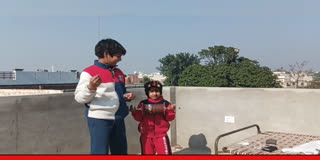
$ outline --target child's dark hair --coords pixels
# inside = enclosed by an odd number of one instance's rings
[[[121,53],[123,55],[127,54],[125,49],[120,43],[115,40],[111,39],[104,39],[100,41],[99,41],[95,47],[95,54],[100,60],[100,58],[104,58],[104,53],[109,53],[112,58],[115,54]]]
[[[158,88],[160,92],[161,96],[162,94],[162,84],[158,81],[152,81],[145,83],[144,87],[145,89],[145,93],[147,96],[148,98],[149,96],[149,92],[151,88]]]

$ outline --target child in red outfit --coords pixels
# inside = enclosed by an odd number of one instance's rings
[[[141,134],[140,139],[142,154],[144,155],[148,154],[155,155],[155,154],[162,155],[171,155],[172,153],[169,139],[167,135],[167,131],[169,130],[170,125],[169,121],[174,120],[175,116],[175,106],[173,105],[162,97],[162,84],[157,81],[151,81],[144,85],[146,95],[147,95],[148,99],[142,100],[136,108],[130,107],[130,111],[132,112],[134,119],[140,122],[138,129]]]

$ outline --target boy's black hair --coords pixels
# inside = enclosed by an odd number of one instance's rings
[[[145,89],[145,93],[147,96],[148,98],[149,96],[149,92],[151,88],[158,88],[160,92],[161,96],[162,94],[162,84],[158,81],[152,81],[145,83],[144,87]]]
[[[120,43],[115,40],[111,39],[104,39],[100,41],[99,41],[95,47],[95,54],[100,60],[100,58],[104,58],[104,53],[109,53],[112,58],[115,54],[121,53],[123,55],[127,54],[125,49]]]

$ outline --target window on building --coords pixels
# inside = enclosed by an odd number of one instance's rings
[[[13,72],[0,72],[0,80],[15,80],[16,78],[15,73]]]

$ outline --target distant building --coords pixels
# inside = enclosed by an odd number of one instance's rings
[[[290,73],[286,72],[273,72],[273,74],[277,76],[278,79],[277,80],[283,88],[288,88],[289,85],[290,87]]]
[[[149,77],[151,80],[156,80],[162,83],[163,84],[164,84],[164,80],[165,81],[167,77],[163,75],[162,75],[159,73],[152,73],[154,74],[150,74]]]
[[[297,86],[302,88],[307,86],[310,85],[313,79],[313,73],[304,72],[298,73],[300,74],[296,73],[290,74],[292,73],[281,71],[283,72],[273,72],[273,74],[277,76],[281,86],[284,88],[295,88],[296,84],[297,83],[298,83]],[[298,78],[298,82],[297,80]]]
[[[79,73],[74,70],[67,72],[57,71],[59,72],[48,72],[48,70],[43,69],[39,69],[36,71],[23,71],[23,69],[13,69],[13,71],[0,71],[0,88],[19,88],[24,89],[28,88],[32,89],[36,88],[45,89],[74,89],[77,84],[79,80]]]
[[[127,79],[126,84],[136,84],[141,83],[141,79],[139,79],[137,74],[128,74],[126,78]]]
[[[126,79],[126,84],[130,85],[141,84],[143,83],[143,78],[146,77],[147,77],[152,80],[156,80],[162,83],[163,84],[166,79],[167,78],[159,73],[146,74],[142,72],[136,72],[133,74],[128,74],[126,78],[127,80]]]

